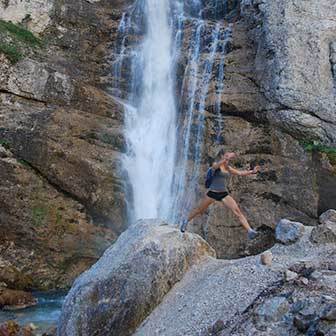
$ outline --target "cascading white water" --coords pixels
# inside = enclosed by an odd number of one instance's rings
[[[126,157],[124,163],[133,191],[134,219],[145,218],[159,218],[169,219],[172,203],[172,185],[174,170],[176,143],[176,109],[173,91],[174,83],[173,75],[172,32],[169,23],[169,0],[146,0],[145,6],[147,25],[147,32],[142,45],[139,49],[142,68],[142,92],[136,109],[127,109],[126,118],[126,128],[125,133],[129,148],[129,153]]]
[[[126,13],[123,13],[123,15],[118,28],[118,32],[122,37],[122,41],[119,53],[119,57],[117,61],[115,62],[114,67],[114,78],[118,80],[121,76],[121,72],[122,64],[125,52],[125,44],[127,36],[126,34],[129,24],[129,18],[127,18]]]
[[[220,107],[224,76],[224,55],[220,55],[225,49],[227,35],[224,22],[214,23],[203,18],[204,1],[198,0],[138,0],[128,13],[123,15],[119,25],[116,52],[113,63],[114,91],[121,98],[125,105],[125,133],[128,149],[123,162],[132,191],[132,198],[128,199],[130,205],[129,210],[132,221],[141,218],[152,218],[157,217],[172,221],[179,221],[194,205],[199,183],[199,177],[203,155],[203,143],[205,124],[205,108],[209,93],[210,84],[214,77],[219,83],[216,95],[215,112],[221,120]],[[177,78],[178,68],[187,50],[188,54],[183,77]],[[215,11],[222,15],[226,2],[216,1]],[[141,44],[132,42],[134,36],[144,36]],[[179,103],[175,103],[175,95]],[[147,31],[144,35],[144,25]],[[191,35],[184,33],[189,31]]]
[[[223,55],[220,62],[219,67],[217,79],[217,83],[218,85],[216,97],[215,108],[215,112],[218,118],[218,123],[216,131],[216,142],[219,143],[221,142],[221,132],[223,128],[223,118],[221,112],[221,105],[222,95],[224,91],[225,69],[225,59],[226,61],[225,53],[227,46],[230,42],[232,38],[232,25],[230,24],[227,29],[223,32],[221,47]]]

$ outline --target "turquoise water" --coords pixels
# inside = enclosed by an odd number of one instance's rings
[[[38,299],[38,303],[36,306],[20,310],[14,311],[0,311],[0,324],[6,321],[11,320],[15,320],[19,324],[23,326],[32,323],[38,327],[38,331],[47,329],[51,327],[56,325],[61,313],[61,308],[65,298],[66,294],[65,292],[60,292],[44,293],[36,292],[32,294]]]

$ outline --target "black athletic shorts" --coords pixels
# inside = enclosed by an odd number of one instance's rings
[[[226,192],[220,192],[208,191],[207,194],[207,196],[218,201],[222,201],[223,199],[229,195],[229,193],[225,191]]]

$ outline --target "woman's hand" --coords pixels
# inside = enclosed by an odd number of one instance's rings
[[[253,174],[257,174],[260,170],[261,167],[258,165],[257,165],[253,168],[252,172],[253,170]]]

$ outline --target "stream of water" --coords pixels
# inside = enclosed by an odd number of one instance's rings
[[[62,305],[65,298],[66,293],[62,292],[52,292],[48,293],[36,292],[32,294],[38,299],[38,304],[32,307],[24,309],[12,311],[0,311],[0,324],[4,322],[9,320],[13,320],[22,326],[32,323],[39,329],[36,330],[40,333],[47,330],[51,327],[56,326],[58,320],[60,316],[61,310]]]

